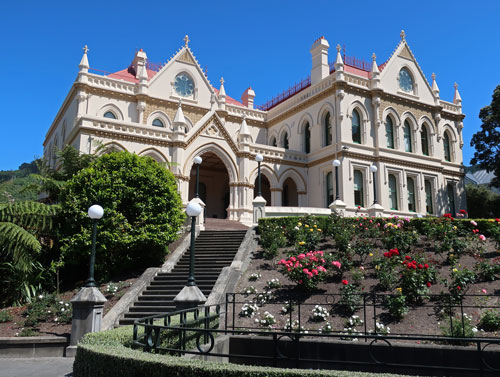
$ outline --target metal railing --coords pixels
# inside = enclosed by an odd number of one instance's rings
[[[222,311],[219,305],[194,308],[148,317],[135,321],[133,332],[133,344],[147,352],[187,355],[211,356],[217,358],[226,358],[228,362],[282,367],[309,368],[338,367],[365,370],[372,368],[400,371],[404,368],[412,368],[420,372],[424,370],[434,373],[463,373],[460,375],[499,376],[500,372],[499,356],[500,350],[500,339],[483,337],[453,337],[404,334],[382,334],[370,331],[365,326],[364,333],[348,334],[337,331],[327,332],[301,331],[300,326],[295,330],[263,329],[241,326],[236,321],[237,293],[228,293]],[[450,345],[457,344],[461,346],[439,347],[439,352],[442,357],[441,364],[435,360],[436,353],[431,347],[429,360],[421,359],[418,364],[413,362],[408,352],[408,343],[428,343]],[[366,314],[371,306],[376,317],[377,307],[380,303],[379,295],[365,294],[363,298],[363,310]],[[234,347],[216,347],[217,339],[225,342],[224,336],[230,337],[236,341],[244,342],[244,352]],[[330,352],[334,348],[345,350],[351,345],[361,347],[355,351],[357,357],[349,358],[339,356],[345,352]],[[447,305],[464,313],[466,309],[473,306],[451,300]],[[300,313],[308,312],[304,308],[311,304],[297,303],[294,312],[301,318]],[[335,304],[337,295],[325,295],[331,304]],[[317,352],[312,355],[310,349],[325,349],[329,352]],[[452,360],[458,349],[466,353]],[[490,305],[480,308],[494,308],[499,307]],[[357,339],[356,343],[348,342]]]

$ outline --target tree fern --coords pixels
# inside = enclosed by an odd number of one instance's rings
[[[31,270],[32,266],[33,257],[41,251],[41,244],[34,235],[16,224],[8,222],[0,222],[0,252],[8,257],[13,261],[16,268],[22,271],[27,272]]]
[[[57,205],[49,205],[37,202],[29,201],[22,202],[17,202],[10,204],[0,204],[0,222],[9,222],[15,224],[28,230],[32,230],[37,232],[46,234],[48,232],[53,228],[55,216],[59,213],[60,207]]]

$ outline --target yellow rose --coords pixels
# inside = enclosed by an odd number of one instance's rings
[[[369,253],[369,256],[372,257],[373,255],[373,253]]]
[[[306,243],[304,241],[300,241],[299,244],[299,245],[303,245]]]
[[[452,271],[456,273],[457,272],[459,271],[455,268],[454,267]]]
[[[310,226],[307,224],[305,224],[305,227],[308,228]]]
[[[302,224],[301,222],[298,222],[298,225],[299,227],[303,225]]]
[[[313,232],[313,229],[311,227],[310,232]]]
[[[323,231],[319,228],[316,230],[319,232]]]
[[[400,293],[402,293],[402,288],[398,287],[398,288],[395,289]]]
[[[317,228],[317,225],[316,224],[312,225],[316,228]]]
[[[380,266],[378,265],[376,265],[375,268],[376,270],[380,270]]]

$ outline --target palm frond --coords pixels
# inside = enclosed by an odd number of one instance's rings
[[[22,271],[30,271],[32,267],[32,256],[39,253],[41,249],[41,245],[35,236],[16,224],[8,222],[0,222],[0,252],[10,255],[16,267],[17,268]]]

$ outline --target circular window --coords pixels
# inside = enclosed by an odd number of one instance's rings
[[[183,97],[187,97],[192,95],[193,93],[194,87],[194,83],[192,79],[186,74],[182,73],[175,77],[174,87],[177,94]]]
[[[413,84],[413,79],[408,69],[404,68],[400,70],[399,77],[399,85],[402,90],[406,92],[413,92],[414,82]]]

